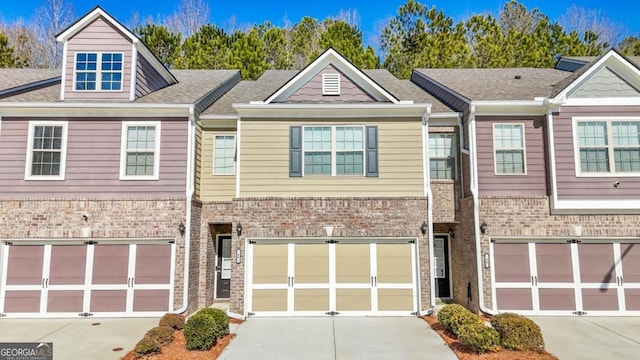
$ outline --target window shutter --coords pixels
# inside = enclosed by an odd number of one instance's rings
[[[377,126],[367,126],[366,129],[366,177],[378,177],[378,130]]]
[[[302,127],[300,126],[290,126],[290,136],[289,157],[290,177],[302,177]]]

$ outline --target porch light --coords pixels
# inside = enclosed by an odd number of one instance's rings
[[[421,233],[424,235],[426,235],[428,228],[428,226],[425,220],[420,227]]]
[[[451,238],[455,238],[455,233],[453,229],[451,228],[449,228],[448,233],[450,237]]]
[[[178,225],[178,229],[181,235],[184,235],[186,229],[184,224],[182,222]]]
[[[236,232],[239,238],[241,236],[243,229],[241,223],[238,223],[238,224],[236,228]]]
[[[487,229],[487,225],[485,221],[483,221],[480,226],[480,230],[482,234],[485,234]]]

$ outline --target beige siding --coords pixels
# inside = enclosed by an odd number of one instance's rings
[[[289,126],[304,125],[313,125],[303,120],[272,121],[274,120],[243,119],[242,128],[240,183],[240,196],[245,197],[333,196],[338,197],[363,196],[422,196],[424,190],[423,179],[421,121],[417,118],[410,121],[398,119],[335,120],[322,124],[349,125],[378,125],[379,177],[349,176],[317,176],[289,177]]]
[[[129,100],[130,96],[130,87],[132,75],[132,43],[120,33],[101,18],[99,18],[90,24],[68,41],[67,47],[64,92],[64,96],[65,100],[93,100],[97,99],[106,100]],[[122,91],[74,91],[74,79],[75,57],[77,52],[118,52],[123,53]]]
[[[236,175],[213,175],[214,136],[219,134],[228,135],[234,135],[236,130],[228,129],[216,129],[214,130],[203,130],[202,135],[201,155],[200,157],[201,189],[200,194],[202,201],[230,201],[235,195]]]

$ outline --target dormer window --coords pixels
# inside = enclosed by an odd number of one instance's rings
[[[322,74],[322,95],[340,95],[340,74],[334,73],[327,74]]]
[[[123,59],[123,53],[76,53],[75,74],[75,82],[74,89],[77,91],[94,91],[98,90],[105,91],[122,91],[122,85]]]

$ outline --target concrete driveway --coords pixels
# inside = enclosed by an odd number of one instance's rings
[[[640,354],[640,317],[531,317],[541,328],[545,342],[547,351],[557,356],[560,360],[569,359],[579,359],[583,360],[596,359],[637,359]]]
[[[132,349],[147,331],[158,324],[159,318],[85,318],[81,319],[0,319],[0,342],[53,342],[53,360],[72,359],[110,360],[119,359]],[[118,348],[123,348],[119,351],[113,351]]]
[[[458,359],[434,330],[422,319],[415,317],[312,317],[308,318],[252,318],[244,322],[235,330],[236,336],[221,355],[219,359],[230,360],[255,359],[267,360],[272,359],[303,359],[307,360],[318,359],[324,360],[331,359],[345,360],[350,359],[401,359],[405,360],[424,359],[454,360]]]

